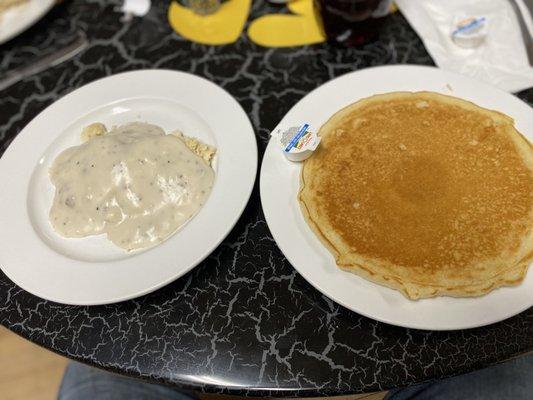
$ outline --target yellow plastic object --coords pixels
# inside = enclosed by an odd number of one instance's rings
[[[251,4],[251,0],[230,0],[222,3],[220,7],[215,13],[208,15],[200,15],[196,14],[190,9],[181,5],[177,1],[172,1],[168,13],[169,22],[174,31],[180,35],[194,42],[211,45],[221,45],[235,42],[239,37],[249,14]]]
[[[273,14],[260,17],[253,21],[248,30],[248,34],[251,40],[257,44],[267,47],[285,47],[298,46],[323,42],[325,40],[313,10],[313,0],[293,0],[286,5],[294,15],[278,14]]]
[[[211,45],[221,45],[235,42],[239,37],[245,25],[251,6],[251,0],[229,0],[222,3],[221,8],[211,15],[197,15],[190,9],[181,5],[176,1],[172,1],[168,13],[168,17],[171,27],[180,35],[194,42]],[[250,39],[257,44],[267,47],[291,47],[324,42],[325,38],[313,10],[313,0],[292,0],[286,5],[293,14],[276,14],[266,15],[258,18],[251,23],[248,32]],[[394,3],[391,6],[391,12],[398,11]]]

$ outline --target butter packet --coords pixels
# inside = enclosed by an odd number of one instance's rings
[[[319,145],[321,138],[314,132],[310,130],[310,126],[307,122],[302,125],[297,126],[277,128],[271,135],[276,141],[278,145],[288,160],[298,162],[309,158]]]
[[[451,34],[453,42],[462,47],[469,48],[475,48],[483,43],[487,35],[488,30],[487,27],[487,18],[483,16],[479,17],[467,16],[460,14],[455,16]]]

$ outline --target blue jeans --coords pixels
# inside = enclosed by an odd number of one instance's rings
[[[505,399],[520,400],[533,399],[533,353],[532,353],[498,365],[456,377],[413,386],[403,389],[395,389],[387,395],[386,400],[495,400]],[[58,397],[59,400],[196,400],[193,394],[180,391],[172,388],[144,382],[106,372],[77,363],[72,362],[68,366],[63,379]]]
[[[455,377],[413,386],[402,389],[395,389],[388,394],[385,400],[461,400],[465,399],[472,400],[524,400],[533,399],[533,352],[515,359],[491,367]]]
[[[107,372],[75,362],[70,362],[67,367],[61,385],[58,396],[58,400],[196,400],[197,398],[191,393],[181,391],[165,386],[153,384]]]

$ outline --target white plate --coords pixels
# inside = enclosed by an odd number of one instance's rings
[[[3,13],[0,13],[0,44],[4,43],[27,29],[39,20],[53,7],[55,0],[29,0],[28,2],[8,9]]]
[[[43,298],[67,304],[88,305],[116,302],[142,295],[161,287],[186,273],[213,251],[233,227],[247,203],[254,183],[257,165],[257,150],[253,128],[241,107],[227,92],[205,79],[181,72],[158,70],[146,70],[119,74],[93,82],[69,94],[47,108],[30,122],[14,140],[0,160],[0,181],[3,187],[0,199],[0,265],[7,276],[24,289]],[[55,233],[47,219],[54,192],[47,171],[55,156],[66,148],[80,143],[80,133],[83,126],[96,121],[110,126],[132,121],[143,121],[153,123],[168,131],[178,129],[217,148],[215,184],[208,200],[196,216],[165,242],[148,250],[128,253],[118,248],[101,235],[78,239],[66,239]]]
[[[332,256],[310,229],[301,214],[297,200],[301,164],[289,162],[271,139],[266,151],[261,168],[260,185],[262,205],[268,225],[277,243],[286,257],[302,276],[322,293],[342,305],[365,316],[394,325],[431,330],[447,330],[471,328],[493,323],[517,314],[533,305],[533,271],[529,272],[524,282],[517,287],[499,289],[479,298],[455,298],[447,297],[410,301],[397,291],[375,284],[338,268]],[[501,111],[515,118],[517,129],[531,139],[533,132],[533,110],[526,104],[511,94],[468,78],[431,67],[413,66],[384,66],[350,73],[324,84],[306,96],[289,111],[278,126],[292,126],[307,122],[315,129],[319,128],[332,114],[349,104],[366,97],[384,92],[429,90],[470,100],[481,106]]]

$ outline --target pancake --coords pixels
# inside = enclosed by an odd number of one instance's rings
[[[396,92],[363,99],[337,112],[320,128],[321,144],[313,156],[306,160],[302,168],[299,198],[301,209],[309,225],[334,256],[338,266],[372,281],[400,291],[411,300],[443,295],[460,297],[479,296],[501,286],[518,284],[523,281],[533,254],[533,158],[531,144],[515,129],[511,118],[501,113],[485,109],[464,100],[431,92]]]

